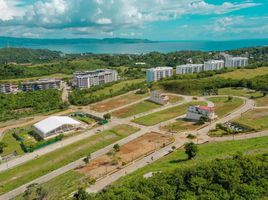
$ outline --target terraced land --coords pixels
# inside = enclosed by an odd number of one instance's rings
[[[155,109],[161,107],[161,105],[153,103],[154,102],[144,101],[139,103],[138,103],[121,109],[116,111],[112,113],[113,116],[121,118],[125,118],[128,117],[142,113]]]
[[[3,194],[31,181],[65,165],[74,161],[89,154],[105,147],[130,135],[140,130],[128,125],[124,125],[119,125],[109,130],[104,131],[95,135],[74,143],[72,144],[39,157],[35,159],[4,172],[0,173],[0,194]]]
[[[113,109],[124,106],[128,104],[132,103],[148,96],[148,94],[138,94],[130,93],[132,94],[128,94],[115,98],[114,98],[111,100],[106,101],[94,104],[95,105],[90,106],[91,109],[98,112],[106,112]]]
[[[228,97],[210,97],[212,98],[208,98],[208,100],[213,102],[215,106],[215,111],[217,116],[220,118],[233,111],[243,105],[244,101],[242,99],[234,97],[230,100],[229,101]]]
[[[173,107],[157,112],[132,120],[134,122],[138,124],[148,126],[152,126],[160,123],[174,118],[180,116],[187,113],[187,108],[191,105],[207,105],[207,103],[205,102],[198,102],[194,101],[189,103],[188,103]]]

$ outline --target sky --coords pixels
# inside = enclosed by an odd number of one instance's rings
[[[0,36],[22,37],[35,38],[108,38],[112,37],[129,38],[141,38],[160,41],[173,40],[231,40],[261,38],[268,38],[268,0],[237,0],[233,1],[227,0],[0,0]]]

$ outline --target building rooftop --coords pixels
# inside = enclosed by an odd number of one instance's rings
[[[69,117],[65,116],[51,116],[53,117],[48,117],[48,118],[39,122],[35,124],[34,123],[34,127],[43,133],[46,134],[64,125],[81,125],[81,123]]]
[[[225,61],[223,60],[211,60],[204,62],[207,63],[214,64],[217,63],[221,63]]]
[[[199,109],[202,110],[210,111],[211,112],[215,110],[214,107],[204,106],[198,106]]]
[[[103,74],[103,75],[107,73],[115,72],[115,70],[109,69],[97,69],[99,70],[89,71],[79,72],[75,72],[74,75],[75,76],[79,78],[88,77],[99,76],[97,75]]]
[[[151,68],[147,70],[160,70],[173,69],[172,67],[164,66],[161,67]]]
[[[183,65],[176,66],[178,67],[190,67],[188,68],[198,66],[203,66],[203,64],[187,64]]]

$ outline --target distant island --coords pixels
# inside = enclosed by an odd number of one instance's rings
[[[42,49],[46,49],[54,51],[59,51],[64,53],[75,54],[87,53],[102,54],[141,54],[153,52],[167,53],[171,52],[180,51],[222,51],[242,48],[253,47],[260,47],[268,45],[268,39],[252,39],[244,40],[222,41],[168,41],[170,40],[162,41],[155,41],[147,39],[121,38],[105,38],[101,39],[93,38],[78,38],[70,39],[66,38],[58,39],[25,38],[6,37],[0,37],[0,48],[10,47],[21,48]]]
[[[102,44],[123,44],[144,43],[152,43],[157,42],[146,39],[141,39],[121,38],[105,38],[101,39],[91,38],[82,38],[70,39],[66,38],[60,39],[51,39],[31,38],[26,38],[6,37],[1,37],[0,35],[0,45],[1,47],[12,46],[22,46],[27,45],[25,46],[32,45],[47,45],[51,44],[56,45],[60,45],[81,44],[97,44],[95,43]]]

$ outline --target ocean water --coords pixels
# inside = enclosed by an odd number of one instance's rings
[[[268,46],[268,39],[255,39],[253,40],[246,40],[224,41],[183,41],[147,43],[135,43],[131,44],[117,43],[87,43],[63,44],[58,45],[52,44],[46,44],[38,45],[33,43],[29,44],[25,43],[26,44],[14,45],[10,44],[10,46],[32,48],[37,49],[39,48],[44,49],[48,49],[52,50],[61,51],[65,53],[93,53],[100,54],[104,53],[113,54],[128,54],[126,53],[137,54],[146,53],[155,51],[164,53],[185,50],[190,50],[213,51],[218,51],[229,50],[247,47]]]

